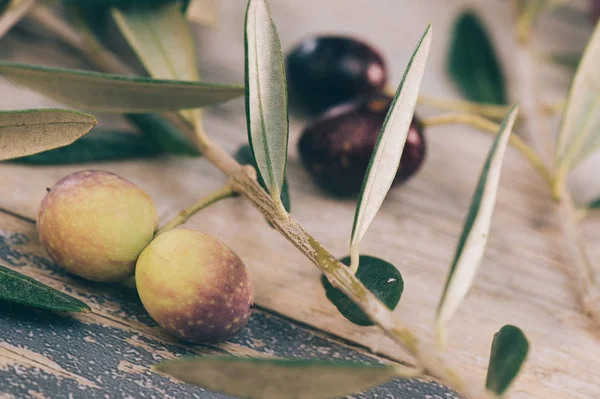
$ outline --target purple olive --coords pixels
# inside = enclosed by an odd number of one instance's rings
[[[298,147],[301,160],[306,168],[322,188],[338,196],[355,196],[360,193],[364,177],[381,128],[384,121],[392,99],[384,94],[376,94],[334,107],[314,122],[306,127],[302,134]],[[398,171],[393,184],[398,184],[406,181],[417,172],[425,156],[426,148],[422,125],[415,115],[412,121]]]
[[[382,91],[388,78],[384,58],[374,49],[366,43],[352,38],[339,36],[317,36],[306,39],[291,51],[287,58],[287,74],[291,97],[310,112],[319,113],[333,106],[361,96],[372,94]]]

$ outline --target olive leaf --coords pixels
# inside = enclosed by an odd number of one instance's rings
[[[590,202],[586,205],[586,208],[591,209],[600,209],[600,198],[598,198]]]
[[[399,302],[403,291],[404,285],[403,279],[400,273],[395,266],[381,259],[375,257],[364,255],[360,255],[360,265],[355,275],[364,285],[371,292],[391,310],[395,309]],[[322,276],[321,281],[325,289],[327,298],[333,303],[341,314],[347,319],[353,323],[362,326],[372,326],[374,324],[366,314],[349,298],[340,290],[331,285],[326,277]],[[350,265],[350,257],[345,257],[339,261],[348,266]]]
[[[363,183],[357,206],[351,235],[350,250],[354,271],[358,265],[358,246],[379,210],[392,184],[399,166],[406,139],[414,113],[420,86],[427,62],[432,36],[432,28],[430,24],[420,39],[408,64],[379,134]]]
[[[144,113],[195,108],[221,103],[239,96],[243,93],[243,87],[234,85],[141,78],[134,78],[94,72],[69,69],[51,68],[40,66],[0,62],[0,75],[15,83],[30,88],[56,100],[72,106],[98,112],[119,113]]]
[[[502,397],[508,389],[518,374],[527,357],[529,350],[529,343],[522,330],[517,327],[510,325],[504,325],[494,336],[492,346],[486,381],[486,388],[494,393],[499,397]]]
[[[181,7],[178,2],[172,2],[156,7],[149,7],[142,5],[135,5],[125,8],[112,8],[111,13],[119,29],[151,76],[156,79],[169,79],[187,81],[201,81],[196,60],[196,48],[189,26],[182,13]],[[199,110],[190,111],[182,111],[182,115],[193,125],[201,118]]]
[[[10,111],[0,111],[0,160],[4,160],[33,154],[61,147],[70,144],[85,134],[96,125],[96,119],[90,115],[67,110],[55,109],[42,109],[38,110]]]
[[[456,310],[471,287],[485,249],[488,237],[498,189],[502,165],[506,148],[518,111],[518,106],[514,105],[504,119],[488,155],[484,165],[470,205],[463,229],[436,314],[436,325],[439,339],[442,345],[445,341],[445,326]]]
[[[183,137],[179,130],[170,122],[159,115],[153,114],[129,114],[124,117],[135,126],[152,142],[159,146],[162,152],[177,155],[197,156],[201,154],[196,147]]]
[[[506,86],[504,76],[492,43],[480,20],[471,10],[460,15],[455,24],[447,58],[447,71],[464,96],[472,101],[495,104],[506,104]]]
[[[191,0],[188,5],[186,9],[186,18],[190,21],[201,25],[208,26],[215,26],[218,21],[218,5],[217,0]]]
[[[87,312],[91,311],[88,305],[81,301],[57,290],[41,283],[32,278],[17,272],[6,266],[0,264],[0,300],[8,301],[30,306],[57,311],[72,312]]]
[[[235,154],[235,158],[240,164],[245,165],[251,165],[256,168],[256,162],[253,155],[251,148],[247,145],[242,145]],[[282,187],[281,197],[281,201],[285,208],[287,212],[291,212],[291,203],[288,184],[287,177],[284,177],[284,181]],[[262,177],[258,176],[258,182],[265,190],[269,190],[268,189]]]
[[[200,386],[210,390],[236,396],[257,399],[324,399],[341,397],[377,386],[398,376],[397,367],[388,365],[310,360],[266,359],[243,357],[198,357],[169,361],[156,365],[155,369],[185,382]]]
[[[558,139],[557,152],[558,167],[561,172],[565,173],[578,162],[584,159],[600,147],[600,72],[597,67],[600,60],[600,25],[597,26],[587,45],[571,86],[562,120]]]
[[[250,0],[247,7],[245,29],[245,54],[246,108],[249,142],[256,161],[259,174],[265,183],[274,201],[279,204],[286,169],[289,129],[286,79],[285,75],[282,51],[276,28],[270,14],[269,7],[265,0]]]
[[[155,142],[141,135],[114,131],[106,131],[99,129],[94,129],[93,131],[72,144],[68,146],[11,160],[10,162],[24,164],[45,166],[46,165],[58,165],[79,164],[128,160],[153,157],[163,152],[161,147]]]

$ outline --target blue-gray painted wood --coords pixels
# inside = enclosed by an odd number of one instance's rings
[[[4,230],[0,236],[0,260],[29,275],[58,283],[58,287],[88,302],[94,310],[94,314],[76,315],[55,313],[0,301],[0,397],[29,398],[224,398],[228,396],[205,391],[200,388],[178,382],[151,370],[152,365],[162,360],[174,357],[206,353],[249,354],[266,354],[282,357],[313,358],[375,362],[380,359],[360,348],[354,348],[335,338],[261,309],[255,310],[247,327],[231,341],[220,345],[192,346],[174,340],[161,331],[143,309],[134,289],[123,284],[99,284],[87,282],[67,275],[45,257],[36,240],[32,223],[2,213],[0,217],[0,226],[10,225],[11,231]],[[369,392],[352,396],[359,398],[388,398],[427,399],[456,397],[449,390],[435,383],[418,380],[396,380]]]

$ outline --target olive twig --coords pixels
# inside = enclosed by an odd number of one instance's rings
[[[418,96],[418,104],[435,108],[447,111],[463,112],[480,115],[495,120],[502,120],[508,112],[510,108],[509,106],[500,105],[468,101],[455,99],[451,99],[429,96]]]
[[[182,210],[172,219],[156,232],[156,236],[170,230],[186,222],[195,214],[201,210],[223,199],[233,197],[235,194],[230,185],[228,184],[218,190],[194,203],[190,206]]]
[[[444,114],[424,119],[422,122],[426,127],[450,124],[466,124],[487,132],[495,134],[499,131],[500,125],[494,122],[484,118],[478,115],[454,113]],[[511,135],[508,142],[519,151],[530,163],[546,181],[552,188],[554,180],[552,175],[549,170],[535,151],[529,146],[517,135]]]

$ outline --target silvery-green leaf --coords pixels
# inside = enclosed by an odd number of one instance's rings
[[[171,80],[162,80],[143,78],[134,78],[94,72],[20,64],[0,62],[0,75],[17,84],[30,88],[56,100],[71,106],[96,112],[119,113],[147,113],[194,108],[222,103],[239,96],[244,92],[242,86]]]
[[[270,193],[274,200],[279,202],[283,184],[287,159],[288,137],[289,133],[287,99],[287,90],[283,59],[278,35],[267,4],[265,0],[250,0],[248,4],[245,29],[246,66],[246,109],[249,141],[258,167],[258,171],[267,186]]]
[[[390,188],[398,169],[404,146],[413,116],[420,86],[427,62],[432,36],[432,29],[430,24],[418,43],[406,69],[383,125],[367,170],[357,205],[351,237],[351,254],[356,254],[358,245],[362,239],[382,204]]]
[[[596,28],[587,45],[571,86],[560,129],[557,150],[557,156],[560,166],[566,171],[582,158],[590,154],[590,149],[596,149],[600,144],[600,71],[597,66],[600,61],[600,23]]]
[[[70,312],[88,312],[91,310],[87,304],[73,297],[63,293],[36,280],[0,264],[0,300],[12,302],[34,307],[57,311]]]
[[[196,60],[196,50],[194,40],[188,24],[182,13],[181,6],[178,2],[169,2],[155,7],[136,5],[124,8],[112,8],[111,13],[117,26],[132,48],[150,75],[156,79],[167,79],[189,81],[201,81]],[[193,125],[200,116],[196,111],[183,111],[183,116]]]
[[[445,325],[455,312],[470,288],[473,282],[487,243],[500,177],[502,165],[506,148],[518,111],[518,106],[514,105],[503,121],[485,162],[467,215],[465,223],[447,279],[445,287],[437,311],[436,320],[440,341],[444,341],[444,331]]]
[[[517,327],[510,325],[504,325],[494,336],[492,346],[486,381],[486,388],[500,397],[504,395],[519,372],[527,357],[529,350],[529,343],[523,332]]]
[[[241,397],[257,399],[317,399],[338,398],[383,384],[398,375],[395,367],[383,365],[309,360],[265,359],[236,357],[202,357],[168,361],[157,365],[156,369],[180,380],[214,391]]]
[[[0,160],[5,160],[33,154],[65,146],[72,143],[93,128],[96,124],[96,120],[93,116],[67,110],[53,109],[43,109],[39,110],[9,111],[0,111]]]

